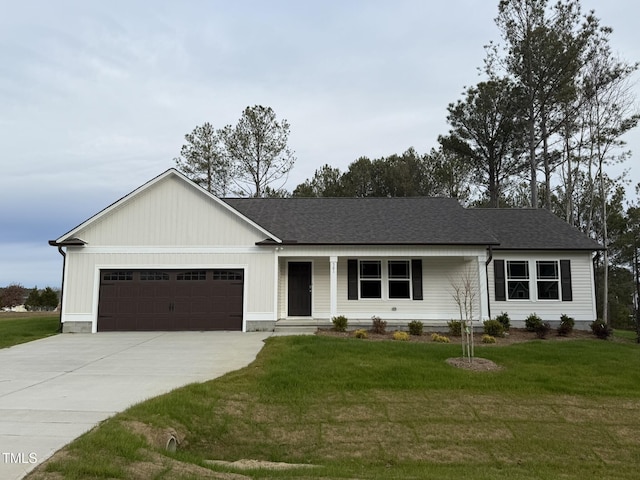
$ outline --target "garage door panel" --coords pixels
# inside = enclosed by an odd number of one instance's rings
[[[195,314],[206,314],[212,310],[212,304],[211,299],[204,297],[198,297],[193,299],[192,299],[189,305],[190,309],[190,313]]]
[[[98,331],[123,330],[242,330],[243,284],[244,271],[240,269],[224,270],[181,270],[105,271],[101,272],[101,278],[98,320]]]

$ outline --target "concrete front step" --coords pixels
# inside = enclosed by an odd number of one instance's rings
[[[291,326],[279,326],[277,324],[274,330],[274,335],[313,335],[317,332],[318,328],[314,326],[313,327],[307,326],[297,326],[299,327]]]
[[[330,323],[314,320],[280,320],[276,322],[274,329],[274,334],[292,335],[315,334],[319,328],[327,328],[330,324]]]

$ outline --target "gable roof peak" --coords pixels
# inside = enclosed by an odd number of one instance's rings
[[[134,198],[166,179],[172,177],[183,182],[213,200],[216,204],[242,219],[268,237],[273,239],[277,242],[282,241],[275,235],[274,235],[252,220],[248,218],[219,198],[191,180],[176,169],[172,167],[163,172],[114,202],[55,240],[48,242],[52,245],[60,245],[67,244],[70,240],[78,235],[78,232],[95,222],[128,203]]]

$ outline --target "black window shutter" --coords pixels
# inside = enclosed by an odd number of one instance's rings
[[[560,271],[561,281],[562,297],[562,301],[572,301],[572,290],[571,273],[570,260],[560,260]]]
[[[506,301],[506,288],[505,275],[504,260],[494,260],[494,276],[495,298],[496,301]]]
[[[348,300],[358,300],[358,261],[355,259],[348,259]]]
[[[413,300],[423,300],[423,287],[422,264],[422,259],[412,259],[411,262],[412,289],[412,294]]]

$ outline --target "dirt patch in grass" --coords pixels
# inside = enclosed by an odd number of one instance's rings
[[[458,357],[456,358],[450,358],[446,360],[446,363],[455,367],[467,370],[474,371],[498,371],[503,368],[492,361],[484,358],[475,357],[471,359],[468,358]]]
[[[217,472],[195,464],[182,462],[155,452],[147,452],[149,456],[148,460],[129,464],[126,468],[127,478],[134,480],[146,480],[150,478],[194,478],[212,480],[250,480],[251,477],[234,473]]]
[[[209,464],[239,469],[240,470],[260,469],[271,470],[284,470],[308,468],[316,468],[316,465],[308,464],[297,464],[281,462],[274,462],[246,459],[243,459],[232,462],[217,460],[205,460],[206,463]]]
[[[212,480],[251,480],[249,476],[233,473],[219,472],[191,463],[183,462],[156,452],[145,449],[141,452],[145,460],[128,463],[121,458],[115,456],[110,460],[114,465],[122,464],[127,479],[134,480],[146,480],[152,478],[194,478]],[[39,466],[25,478],[32,480],[57,480],[67,478],[64,474],[57,472],[47,472],[47,464],[71,462],[75,460],[74,455],[66,448],[57,452],[47,461]]]

